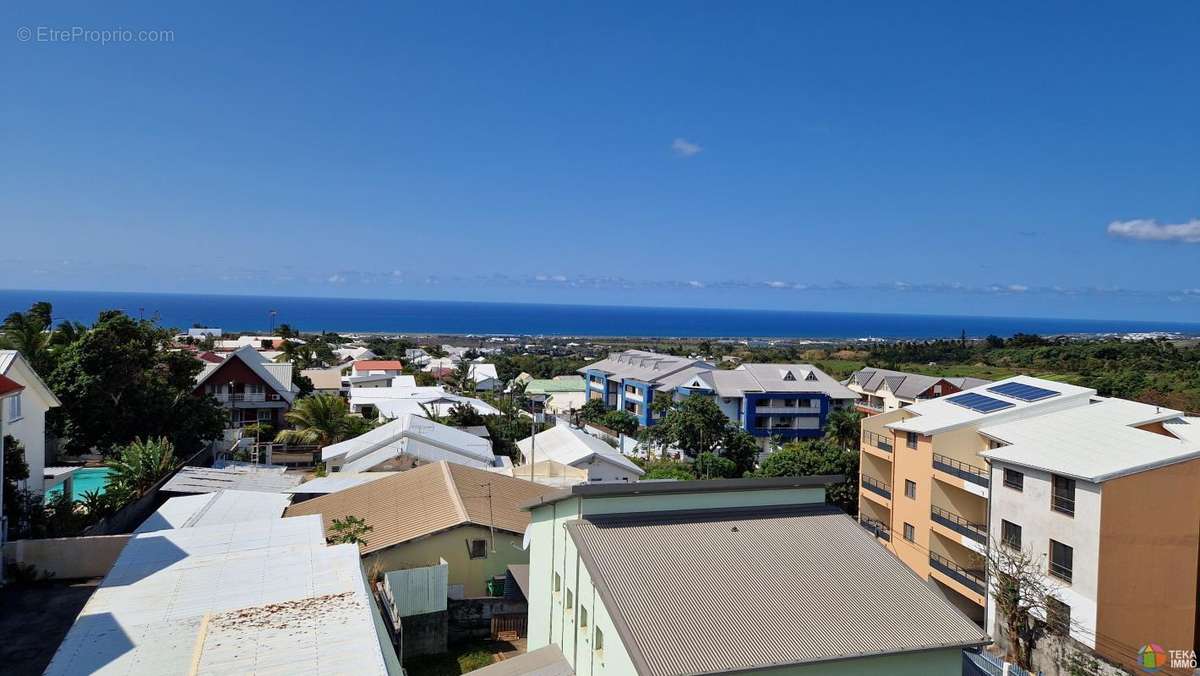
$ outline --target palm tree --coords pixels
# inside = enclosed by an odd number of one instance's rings
[[[826,429],[826,436],[843,449],[850,449],[859,446],[861,414],[851,409],[839,409],[831,412],[827,418]]]
[[[118,456],[106,463],[111,470],[107,480],[106,490],[124,494],[130,497],[141,495],[174,469],[178,465],[173,444],[165,437],[144,440],[138,439],[120,450]]]
[[[13,312],[3,321],[0,343],[21,353],[37,373],[44,378],[49,376],[52,364],[49,348],[50,342],[50,312],[48,304],[37,303],[26,312]]]
[[[361,424],[354,420],[344,399],[334,394],[320,394],[299,399],[285,417],[296,429],[282,430],[275,437],[275,442],[289,444],[327,446],[349,438],[361,429]]]

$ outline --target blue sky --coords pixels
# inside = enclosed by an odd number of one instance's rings
[[[0,130],[1,287],[125,290],[1115,318],[1200,321],[1200,128],[1197,124],[1200,6],[1193,3],[754,3],[456,3],[388,3],[375,9],[199,3],[178,7],[146,3],[10,3],[0,10]],[[52,40],[49,30],[172,31],[170,41],[100,43],[97,37]]]

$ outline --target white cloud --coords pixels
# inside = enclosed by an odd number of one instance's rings
[[[683,138],[675,138],[671,146],[673,151],[677,156],[684,157],[691,157],[702,152],[703,148],[698,144],[689,141]]]
[[[330,283],[337,284],[343,283],[347,280],[343,275],[339,274],[334,274],[329,277],[327,281]]]
[[[706,285],[704,283],[696,280],[691,280],[687,282],[688,286],[695,288],[702,288]]]
[[[1019,293],[1024,292],[1029,290],[1029,287],[1024,285],[1018,284],[1009,284],[1007,288],[1009,291]]]
[[[1124,221],[1112,221],[1107,228],[1108,234],[1113,236],[1132,239],[1158,241],[1176,241],[1186,243],[1200,243],[1200,219],[1193,219],[1185,223],[1171,224],[1159,224],[1155,219],[1136,219]]]
[[[790,286],[787,282],[779,281],[769,281],[764,283],[769,287],[779,289],[783,288],[787,288]]]

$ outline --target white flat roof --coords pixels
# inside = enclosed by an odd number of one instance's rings
[[[326,546],[320,516],[315,515],[134,534],[106,577],[85,605],[44,674],[62,676],[86,673],[126,675],[264,673],[311,674],[387,674],[389,660],[381,643],[362,572],[358,548],[353,545]]]
[[[170,498],[139,526],[134,533],[154,532],[168,529],[207,526],[259,520],[280,518],[292,499],[287,494],[232,490],[223,490],[216,492]]]
[[[302,477],[298,474],[286,474],[284,466],[265,466],[230,465],[219,469],[189,466],[183,468],[163,486],[161,490],[172,493],[210,493],[225,489],[280,493],[300,483]]]
[[[325,477],[319,477],[291,488],[287,492],[293,494],[328,494],[351,488],[396,474],[396,472],[374,472],[346,473],[335,473]]]
[[[983,452],[982,456],[991,460],[1043,470],[1092,482],[1098,482],[1200,457],[1200,442],[1183,440],[1132,426],[1159,422],[1178,416],[1177,411],[1120,399],[1100,399],[1088,405],[1029,418],[981,427],[980,433],[1011,444]]]
[[[938,433],[956,427],[978,423],[986,424],[1023,418],[1033,415],[1084,405],[1097,392],[1093,389],[1027,376],[1016,376],[993,383],[988,383],[946,396],[919,402],[905,408],[913,416],[884,425],[889,429],[926,435]],[[994,392],[990,389],[1007,383],[1018,383],[1055,391],[1057,395],[1037,401],[1029,402]],[[1012,405],[990,413],[983,413],[948,401],[968,393],[982,395]]]

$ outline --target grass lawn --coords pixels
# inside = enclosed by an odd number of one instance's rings
[[[450,651],[444,654],[415,657],[411,657],[405,660],[403,666],[409,676],[459,676],[492,664],[496,653],[508,652],[513,649],[512,644],[505,642],[473,642],[451,647]]]

